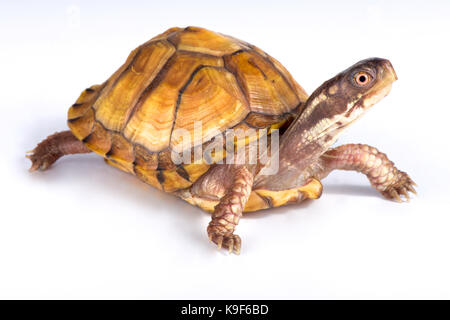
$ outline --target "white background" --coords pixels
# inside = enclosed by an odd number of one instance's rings
[[[117,4],[110,1],[42,1],[2,2],[0,6],[0,197],[0,298],[199,298],[208,299],[307,298],[357,298],[450,298],[450,269],[449,120],[449,56],[450,6],[448,1],[204,1],[128,1]],[[343,135],[338,143],[368,143],[387,153],[400,169],[408,172],[417,183],[419,195],[409,203],[400,204],[385,200],[371,187],[365,177],[356,173],[336,172],[324,180],[324,193],[321,199],[299,205],[246,215],[237,229],[243,240],[242,254],[237,256],[218,251],[207,239],[206,231],[209,215],[172,196],[165,194],[106,164],[95,154],[66,157],[48,171],[28,174],[30,162],[23,155],[49,134],[66,129],[66,111],[84,88],[104,81],[119,67],[133,48],[171,26],[201,26],[240,38],[258,46],[282,62],[302,86],[310,93],[324,81],[359,60],[372,56],[390,58],[399,78],[389,95]]]

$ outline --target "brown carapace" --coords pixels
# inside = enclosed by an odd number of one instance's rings
[[[325,83],[309,97],[305,91],[279,62],[255,46],[228,36],[197,27],[170,29],[133,50],[124,64],[105,83],[86,88],[68,111],[68,125],[71,131],[56,133],[39,144],[28,157],[33,161],[31,170],[46,169],[60,157],[67,154],[95,152],[104,157],[107,163],[136,176],[143,181],[163,191],[175,194],[190,203],[212,213],[212,220],[207,230],[210,240],[230,251],[240,252],[241,240],[234,232],[243,211],[254,211],[301,201],[307,198],[319,198],[322,190],[321,179],[334,169],[357,170],[367,175],[372,183],[384,196],[399,200],[401,194],[407,197],[414,184],[406,174],[397,170],[389,160],[375,149],[360,145],[351,145],[330,149],[340,132],[371,106],[387,94],[396,76],[391,64],[387,60],[374,58],[360,62]],[[274,130],[281,132],[279,148],[269,144],[268,151],[279,164],[280,172],[270,175],[262,174],[268,163],[223,163],[228,150],[225,142],[217,145],[217,137],[225,138],[226,132],[237,129],[244,131],[259,130],[256,139],[269,137]],[[248,154],[251,140],[247,135],[237,135],[233,140],[233,153],[244,148]],[[215,149],[210,159],[195,157],[195,152],[200,146],[205,151],[214,144]],[[189,161],[179,163],[173,160],[174,154],[188,154]]]

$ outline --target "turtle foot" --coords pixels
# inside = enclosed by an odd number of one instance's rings
[[[209,236],[210,241],[216,244],[218,249],[220,250],[222,248],[227,249],[230,254],[234,252],[234,253],[238,255],[240,254],[241,246],[241,238],[237,235],[233,234],[227,235],[220,234],[220,233],[211,232],[210,231]]]
[[[388,199],[392,199],[398,202],[409,201],[410,197],[409,193],[417,194],[416,189],[415,191],[414,186],[417,186],[415,182],[411,179],[407,173],[399,171],[398,176],[394,183],[390,184],[386,189],[381,192],[384,197]]]
[[[85,153],[91,152],[88,148],[69,131],[64,131],[62,132],[58,132],[48,137],[37,145],[32,151],[29,151],[26,157],[31,160],[32,164],[31,168],[29,170],[32,172],[38,170],[46,170],[57,160],[61,157],[68,154]]]
[[[48,169],[58,158],[62,156],[58,151],[51,148],[49,144],[44,141],[37,145],[37,147],[31,151],[27,152],[26,157],[31,160],[32,164],[29,170],[31,172],[38,170],[42,170],[43,171]]]

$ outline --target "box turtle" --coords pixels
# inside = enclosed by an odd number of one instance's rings
[[[398,170],[386,155],[367,145],[349,144],[331,148],[339,134],[373,105],[388,94],[397,76],[390,62],[384,59],[372,58],[360,61],[324,83],[309,96],[280,63],[259,48],[238,39],[196,27],[170,29],[133,50],[123,65],[105,83],[88,87],[68,110],[68,125],[71,130],[52,134],[27,155],[32,161],[31,170],[45,170],[63,155],[94,152],[104,157],[107,163],[134,175],[143,181],[161,190],[175,195],[211,213],[212,218],[207,228],[208,238],[219,247],[236,253],[240,253],[241,239],[234,232],[243,212],[255,211],[320,197],[322,190],[320,180],[336,169],[357,171],[366,175],[371,183],[384,197],[401,201],[401,196],[409,199],[408,192],[414,192],[414,183],[406,173]]]

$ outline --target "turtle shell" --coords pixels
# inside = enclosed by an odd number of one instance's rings
[[[125,63],[105,83],[87,88],[68,112],[68,124],[74,135],[93,151],[103,156],[108,163],[133,174],[148,183],[168,192],[188,187],[207,171],[210,165],[203,160],[188,164],[174,165],[171,156],[172,150],[183,151],[182,139],[172,133],[178,129],[184,129],[191,137],[191,146],[206,146],[218,133],[223,134],[228,128],[268,128],[277,128],[289,121],[298,113],[307,98],[307,94],[280,63],[256,47],[234,38],[197,27],[172,28],[150,40],[132,51]],[[201,135],[195,133],[195,122],[202,123]],[[224,155],[215,155],[214,162]]]

